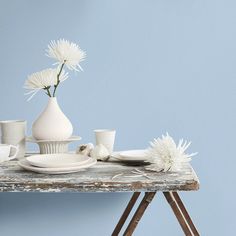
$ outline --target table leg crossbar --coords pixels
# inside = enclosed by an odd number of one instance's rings
[[[177,192],[163,192],[164,195],[167,201],[170,205],[176,217],[186,236],[198,236],[200,235],[197,230],[192,221],[184,205]],[[144,196],[132,218],[125,231],[123,235],[126,236],[131,236],[133,233],[148,206],[151,202],[155,196],[156,192],[146,192]],[[139,192],[135,192],[131,198],[126,208],[114,230],[112,234],[112,236],[118,236],[127,219],[139,197],[141,193]]]

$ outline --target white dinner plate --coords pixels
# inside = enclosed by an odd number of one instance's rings
[[[125,151],[119,152],[114,155],[114,157],[122,161],[133,162],[141,162],[148,161],[149,158],[148,158],[146,154],[147,150],[128,150],[130,151]]]
[[[90,160],[90,157],[78,154],[68,154],[64,153],[66,154],[51,154],[33,155],[25,158],[31,165],[38,167],[48,168],[63,167],[71,167],[85,164],[86,163]]]
[[[93,158],[90,158],[88,162],[82,165],[70,167],[66,167],[50,168],[44,168],[32,166],[30,164],[26,159],[21,160],[18,162],[19,166],[27,170],[39,173],[46,174],[64,174],[77,172],[82,171],[85,169],[94,165],[97,163],[97,160]]]

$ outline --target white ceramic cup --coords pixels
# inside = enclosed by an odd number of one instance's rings
[[[26,121],[22,120],[8,120],[4,121],[0,121],[1,129],[1,136],[2,134],[1,140],[3,144],[9,144],[14,145],[19,147],[19,152],[18,150],[17,158],[20,159],[24,157],[25,155],[25,139],[26,125]],[[12,150],[11,153],[12,155]]]
[[[94,129],[96,141],[96,145],[102,144],[103,145],[107,148],[110,154],[114,151],[113,150],[115,140],[115,136],[116,132],[115,130],[103,129],[96,129],[95,131]]]
[[[8,160],[12,160],[12,159],[16,158],[17,155],[19,150],[18,146],[16,146],[5,144],[0,144],[0,163]],[[12,155],[10,154],[11,150],[14,150],[14,154]]]
[[[17,155],[17,159],[21,159],[24,158],[25,154],[25,138],[21,138],[7,137],[2,137],[1,141],[2,141],[3,144],[7,144],[15,146],[18,146],[19,150]],[[11,156],[13,153],[13,151],[11,151]]]

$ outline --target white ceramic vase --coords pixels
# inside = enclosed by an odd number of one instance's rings
[[[73,131],[73,128],[71,123],[61,110],[59,106],[55,97],[50,97],[47,106],[45,109],[34,123],[33,122],[32,133],[33,137],[38,140],[48,140],[59,141],[68,139],[72,135]]]

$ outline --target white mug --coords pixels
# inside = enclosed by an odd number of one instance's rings
[[[25,156],[25,139],[26,125],[26,121],[22,120],[8,120],[4,121],[0,121],[1,129],[1,133],[2,137],[1,138],[1,142],[4,144],[9,144],[20,147],[18,152],[17,157],[19,160]],[[12,155],[12,150],[11,153]]]
[[[0,144],[0,163],[4,161],[11,160],[15,158],[16,158],[17,155],[19,150],[18,146],[16,146],[5,144]],[[10,155],[11,149],[14,149],[15,150],[13,155]]]
[[[116,132],[115,130],[101,129],[96,129],[98,130],[94,130],[95,134],[96,141],[96,145],[102,144],[103,145],[106,147],[110,154],[114,151],[113,150],[115,140],[115,136]]]
[[[26,121],[24,120],[6,120],[4,121],[0,121],[1,127],[1,133],[3,137],[16,137],[14,138],[24,137],[25,135],[26,125]]]

